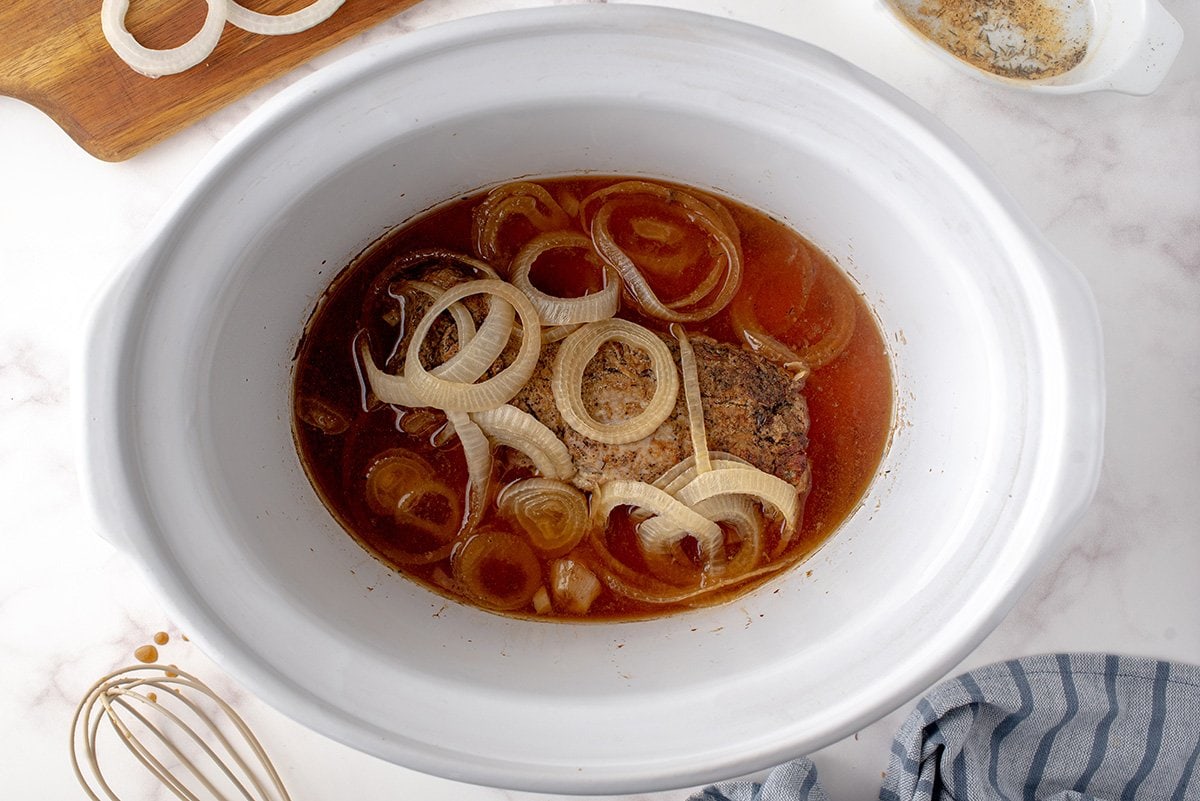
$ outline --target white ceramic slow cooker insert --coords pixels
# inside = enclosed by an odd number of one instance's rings
[[[622,793],[696,784],[759,769],[821,747],[877,719],[939,678],[991,630],[1090,498],[1098,470],[1103,407],[1098,326],[1091,298],[1077,273],[1053,253],[961,143],[915,105],[842,60],[795,40],[727,21],[657,8],[577,6],[478,17],[396,38],[322,70],[274,98],[222,142],[152,226],[141,249],[98,305],[82,366],[86,485],[104,532],[143,566],[180,624],[224,668],[277,708],[330,737],[412,768],[470,782],[549,792]],[[459,194],[522,176],[586,172],[658,177],[714,190],[780,217],[827,251],[852,276],[879,318],[894,366],[898,417],[893,439],[867,498],[838,533],[801,568],[730,604],[642,623],[555,624],[506,618],[452,603],[386,570],[339,528],[307,481],[292,444],[289,403],[293,353],[316,300],[339,269],[391,226]]]

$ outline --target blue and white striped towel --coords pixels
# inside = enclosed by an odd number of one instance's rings
[[[981,668],[938,685],[918,703],[893,740],[890,763],[879,798],[885,801],[1200,801],[1200,666],[1102,654],[1059,654],[1027,657]],[[829,801],[809,760],[799,759],[774,769],[763,783],[727,782],[707,788],[690,801]]]

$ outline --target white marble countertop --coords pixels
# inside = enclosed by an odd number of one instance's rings
[[[824,46],[882,78],[933,112],[975,148],[1055,246],[1082,270],[1094,290],[1104,327],[1108,391],[1107,450],[1098,494],[1088,514],[1003,623],[954,672],[997,660],[1040,652],[1075,650],[1118,652],[1200,663],[1200,178],[1200,5],[1190,0],[1164,0],[1186,31],[1184,48],[1159,91],[1144,98],[1105,93],[1071,96],[1036,95],[976,80],[931,56],[877,6],[824,0],[672,0],[669,4],[761,24]],[[199,674],[230,697],[267,744],[296,799],[536,799],[536,796],[452,783],[381,762],[311,733],[245,693],[183,638],[131,564],[95,534],[77,486],[68,374],[80,342],[79,319],[99,287],[123,265],[151,216],[219,137],[284,85],[364,44],[456,17],[536,3],[513,0],[426,0],[420,5],[126,163],[103,164],[79,150],[45,115],[20,102],[0,97],[0,533],[0,787],[9,798],[83,798],[68,764],[67,731],[75,704],[94,679],[116,666],[133,662],[132,652],[160,629],[173,635],[161,657]],[[908,706],[813,756],[833,800],[876,797],[890,741]],[[121,778],[133,798],[165,798],[133,767]],[[681,790],[642,797],[682,800]]]

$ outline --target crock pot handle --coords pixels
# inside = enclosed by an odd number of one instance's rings
[[[128,513],[129,496],[122,462],[128,458],[120,444],[121,396],[122,378],[119,374],[120,355],[129,321],[119,310],[131,287],[134,269],[126,268],[116,275],[94,300],[85,317],[82,348],[74,369],[76,442],[80,453],[79,464],[81,489],[96,525],[97,533],[119,550],[128,552],[131,543],[125,530],[131,517]]]
[[[1158,0],[1146,0],[1144,28],[1122,63],[1104,79],[1110,89],[1127,94],[1143,96],[1153,93],[1161,84],[1180,50],[1183,39],[1183,28],[1166,10]]]
[[[1062,429],[1064,460],[1055,493],[1058,518],[1055,522],[1059,530],[1065,532],[1076,525],[1089,507],[1098,487],[1103,459],[1106,398],[1103,335],[1098,309],[1089,284],[1078,268],[1049,245],[1041,244],[1055,304],[1064,322],[1061,339],[1064,388],[1067,398],[1066,408],[1070,410]]]

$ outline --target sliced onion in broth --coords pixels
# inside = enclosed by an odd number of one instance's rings
[[[528,605],[541,585],[541,565],[529,544],[512,533],[491,529],[480,529],[459,542],[451,555],[451,566],[454,579],[467,594],[484,606],[499,610],[516,610]]]
[[[426,313],[418,324],[407,349],[403,376],[421,405],[452,411],[477,412],[494,408],[507,402],[516,395],[532,375],[536,367],[541,348],[540,328],[536,310],[526,295],[510,284],[494,279],[481,279],[460,284],[448,290]],[[510,304],[520,318],[522,325],[521,343],[518,352],[512,362],[495,375],[478,383],[443,378],[426,369],[420,362],[419,354],[422,341],[429,332],[436,317],[452,303],[475,294],[493,295],[493,307],[498,302]],[[482,329],[471,345],[483,336]],[[507,344],[508,332],[503,338]]]
[[[561,231],[538,235],[524,246],[512,260],[510,281],[527,295],[537,309],[543,326],[552,327],[592,322],[612,317],[619,308],[620,278],[612,268],[600,262],[595,255],[589,238],[576,232]],[[535,287],[531,280],[531,270],[537,259],[547,251],[565,248],[585,250],[590,259],[605,276],[604,287],[598,292],[573,298],[564,298],[552,296]]]
[[[491,261],[502,258],[500,242],[501,230],[507,221],[514,216],[525,217],[537,231],[545,232],[566,229],[570,224],[570,219],[550,193],[540,185],[530,182],[521,181],[503,185],[490,191],[482,203],[475,209],[473,217],[473,248],[481,258]]]
[[[537,550],[549,556],[561,556],[573,549],[587,533],[590,521],[587,500],[583,493],[572,485],[561,481],[543,478],[531,478],[514,482],[503,488],[497,497],[497,504],[501,515],[513,522],[527,535],[532,546]]]
[[[575,467],[568,449],[550,429],[530,414],[509,404],[505,404],[496,408],[473,414],[471,418],[495,444],[510,447],[523,453],[530,458],[540,475],[546,478],[566,480],[575,474]]]
[[[635,442],[654,432],[674,411],[679,389],[679,378],[671,352],[662,339],[648,329],[623,319],[615,318],[584,325],[565,339],[559,349],[552,372],[551,385],[556,405],[565,422],[576,431],[598,442],[610,444],[623,444]],[[653,395],[640,414],[628,420],[612,423],[598,421],[586,410],[582,395],[583,376],[587,366],[602,345],[612,340],[644,350],[650,357],[656,385]]]

